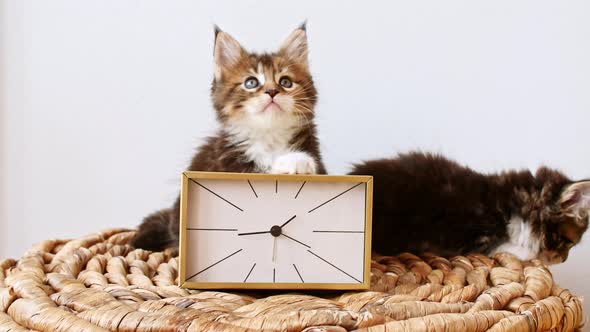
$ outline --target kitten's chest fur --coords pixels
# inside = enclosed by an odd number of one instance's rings
[[[292,123],[281,123],[276,120],[271,128],[252,125],[246,126],[223,126],[216,135],[208,138],[205,144],[200,147],[198,152],[194,157],[188,169],[192,171],[233,172],[243,173],[247,172],[269,173],[273,171],[274,163],[278,159],[298,153],[307,155],[314,160],[317,165],[316,170],[318,174],[325,174],[326,170],[322,162],[314,124],[302,127]]]
[[[229,127],[225,129],[227,137],[231,144],[241,151],[247,161],[254,163],[255,171],[260,172],[268,172],[272,167],[274,160],[278,157],[293,150],[293,139],[298,130],[295,126],[286,126],[275,128],[258,128],[236,127]]]
[[[501,242],[497,242],[494,247],[488,248],[488,254],[494,254],[498,252],[511,252],[521,259],[526,260],[536,258],[541,250],[541,240],[540,235],[536,233],[530,220],[526,220],[517,215],[513,215],[506,223],[505,234],[506,232],[505,240]]]

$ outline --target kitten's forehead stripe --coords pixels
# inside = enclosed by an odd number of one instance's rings
[[[263,65],[265,67],[272,67],[272,64],[273,60],[272,56],[268,55],[269,54],[265,54],[261,56],[260,56],[259,60]]]
[[[280,62],[279,59],[273,59],[272,66],[274,72],[277,73],[281,70]],[[284,70],[283,68],[282,70]]]
[[[265,88],[270,89],[270,88],[274,88],[276,87],[273,70],[272,71],[272,67],[266,67],[265,74],[265,75],[268,79],[266,83]]]
[[[262,62],[258,62],[256,70],[257,75],[258,74],[263,74],[264,72],[263,64]]]
[[[261,86],[265,85],[265,83],[267,79],[268,75],[267,77],[264,73],[264,67],[262,63],[260,62],[258,62],[256,68],[256,73],[255,75],[259,81],[259,82]]]

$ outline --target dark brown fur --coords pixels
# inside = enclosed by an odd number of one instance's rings
[[[407,251],[417,253],[427,251],[448,255],[457,255],[473,252],[490,253],[499,246],[509,240],[507,224],[512,217],[518,216],[531,225],[533,234],[539,237],[541,246],[539,257],[550,263],[565,261],[571,247],[579,242],[588,225],[587,210],[574,212],[573,207],[581,202],[567,202],[563,199],[568,187],[574,183],[560,172],[546,168],[539,169],[535,175],[528,171],[509,171],[498,174],[484,175],[441,156],[414,152],[400,155],[396,158],[375,160],[356,165],[351,174],[374,175],[373,250],[388,255]]]
[[[278,53],[262,54],[248,53],[230,36],[216,29],[216,47],[215,52],[216,72],[211,91],[212,100],[221,128],[216,135],[208,138],[205,144],[200,147],[187,170],[194,171],[239,172],[270,172],[274,171],[258,163],[246,154],[246,150],[250,147],[248,137],[241,141],[237,139],[232,129],[246,127],[249,117],[258,116],[265,111],[248,113],[248,105],[256,99],[264,98],[269,89],[277,90],[279,98],[291,98],[294,103],[292,109],[284,110],[278,116],[280,121],[296,124],[290,130],[292,136],[288,138],[288,150],[307,153],[316,163],[315,173],[326,174],[325,167],[322,163],[315,125],[313,121],[315,104],[317,100],[317,94],[307,64],[307,49],[305,26],[294,31]],[[177,246],[179,225],[179,198],[172,207],[158,211],[145,218],[132,242],[134,247],[152,250],[160,250],[168,247]],[[262,67],[267,79],[262,87],[253,91],[243,88],[244,79],[260,71]],[[288,76],[296,85],[292,90],[283,88],[277,81],[280,77]],[[269,117],[271,129],[275,118]]]

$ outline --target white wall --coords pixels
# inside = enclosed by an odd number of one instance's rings
[[[216,23],[252,49],[273,49],[298,24],[307,18],[311,49],[311,63],[320,94],[318,121],[326,164],[333,173],[344,173],[352,162],[415,148],[443,152],[484,172],[510,167],[537,167],[541,162],[561,169],[575,178],[590,177],[590,157],[587,134],[590,117],[590,2],[529,0],[517,1],[311,1],[191,1],[111,0],[96,1],[62,0],[46,1],[0,0],[2,39],[0,77],[1,127],[0,182],[0,257],[18,257],[35,242],[51,237],[73,237],[115,226],[134,227],[148,212],[168,205],[176,196],[179,175],[200,139],[215,128],[208,92],[212,74],[212,23]],[[590,295],[589,243],[586,238],[566,263],[554,269],[558,281],[583,295]]]

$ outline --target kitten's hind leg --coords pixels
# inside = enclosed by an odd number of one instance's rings
[[[131,241],[130,245],[137,248],[154,251],[161,251],[175,244],[175,240],[170,235],[169,228],[169,224],[171,221],[172,209],[163,209],[152,214],[146,217],[143,221],[134,237]]]

